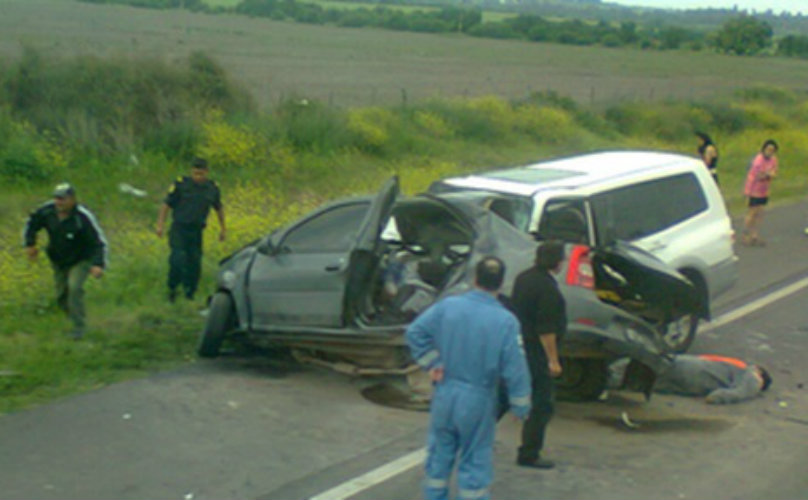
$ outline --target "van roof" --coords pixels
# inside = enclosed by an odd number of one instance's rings
[[[606,151],[550,160],[518,167],[493,170],[462,177],[458,177],[442,180],[443,183],[462,188],[488,190],[525,195],[531,195],[542,189],[571,189],[582,188],[592,184],[616,181],[621,177],[653,172],[657,170],[691,165],[698,162],[696,158],[674,153],[639,151]]]

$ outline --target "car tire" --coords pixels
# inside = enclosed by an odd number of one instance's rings
[[[661,326],[660,331],[666,346],[666,351],[670,353],[680,354],[686,352],[695,340],[700,320],[706,313],[708,309],[707,302],[708,302],[705,282],[701,275],[694,271],[687,269],[679,271],[685,276],[694,284],[699,302],[701,304],[701,310],[682,317],[675,321]]]
[[[218,356],[226,335],[235,325],[235,311],[232,297],[226,292],[219,291],[215,293],[210,303],[208,315],[206,324],[200,335],[199,343],[197,351],[200,357],[212,358]]]
[[[679,354],[686,352],[690,347],[695,339],[700,319],[700,315],[695,313],[684,316],[676,321],[662,326],[660,332],[667,348],[667,352]]]
[[[567,401],[592,401],[597,399],[606,389],[608,381],[608,362],[604,359],[582,358],[561,358],[562,372],[560,377],[556,379],[556,393],[557,399]]]

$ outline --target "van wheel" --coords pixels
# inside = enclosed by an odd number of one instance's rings
[[[209,311],[207,321],[203,330],[200,335],[200,339],[197,351],[199,356],[203,357],[212,358],[218,356],[226,334],[234,328],[236,323],[236,319],[234,306],[232,298],[228,293],[219,291],[215,293],[210,303]]]
[[[662,326],[660,330],[668,351],[674,353],[684,353],[689,349],[695,339],[700,319],[698,314],[693,313],[682,317],[678,320]]]
[[[591,401],[597,399],[607,387],[608,377],[608,365],[605,359],[577,358],[561,358],[562,374],[555,382],[558,399],[568,401]]]

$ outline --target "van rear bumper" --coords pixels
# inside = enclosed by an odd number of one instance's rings
[[[720,262],[711,268],[708,286],[711,300],[715,299],[729,290],[737,283],[739,277],[738,262],[738,257],[734,254],[732,257]]]

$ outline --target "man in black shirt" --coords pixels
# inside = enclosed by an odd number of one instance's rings
[[[36,241],[38,230],[45,229],[48,234],[49,240],[46,253],[52,265],[56,287],[58,306],[68,314],[74,326],[70,334],[75,339],[80,339],[84,334],[86,322],[83,295],[83,284],[90,273],[96,278],[102,277],[106,263],[107,244],[102,231],[94,215],[85,207],[77,202],[74,188],[68,182],[57,186],[53,193],[53,200],[45,203],[31,214],[24,228],[24,248],[30,260],[35,260],[39,252]]]
[[[163,237],[164,225],[168,212],[172,210],[172,222],[169,234],[170,250],[168,284],[170,302],[175,300],[178,285],[182,285],[186,298],[192,299],[196,291],[201,273],[202,235],[211,206],[215,210],[218,216],[220,231],[219,239],[224,241],[226,234],[224,213],[218,186],[208,178],[209,171],[207,161],[201,158],[195,158],[191,165],[191,175],[178,178],[171,186],[158,215],[156,230],[158,237]]]
[[[553,378],[561,375],[562,371],[558,354],[558,346],[567,326],[565,301],[552,274],[558,272],[565,257],[563,243],[556,241],[548,241],[539,245],[536,251],[535,265],[523,272],[516,278],[511,299],[513,310],[520,322],[525,351],[532,378],[532,404],[531,411],[522,428],[522,443],[518,452],[517,463],[522,466],[549,469],[554,467],[554,462],[540,457],[544,442],[545,430],[554,412],[554,389]]]

